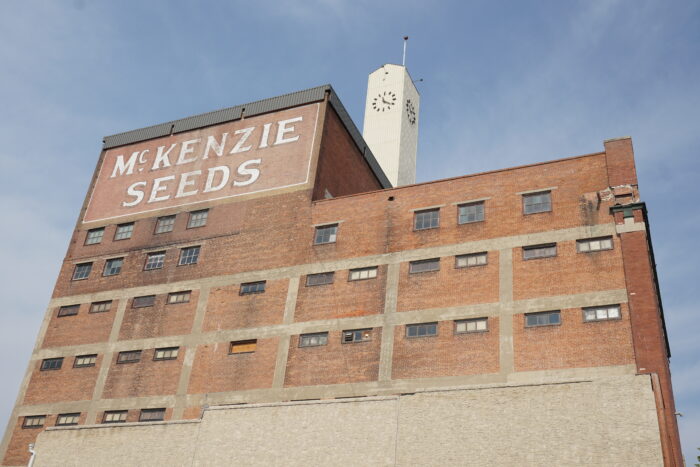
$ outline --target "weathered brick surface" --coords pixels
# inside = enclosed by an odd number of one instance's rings
[[[70,400],[88,400],[92,398],[95,385],[103,359],[103,355],[98,355],[95,366],[73,368],[75,355],[65,355],[61,369],[40,371],[41,359],[35,362],[30,382],[26,391],[23,403],[28,405]]]
[[[455,334],[455,321],[438,321],[438,335],[426,337],[406,337],[406,326],[397,326],[394,330],[394,346],[392,378],[399,379],[496,373],[499,371],[499,318],[488,318],[488,325],[489,331],[483,332]]]
[[[186,348],[181,347],[177,359],[157,361],[153,361],[154,349],[143,349],[140,362],[116,364],[117,354],[113,357],[103,392],[103,397],[108,399],[171,394],[175,394]]]
[[[632,140],[629,138],[616,139],[605,141],[605,150],[607,162],[609,186],[628,185],[637,185],[637,178],[633,152]]]
[[[402,263],[400,267],[399,292],[397,311],[405,311],[455,306],[498,302],[499,298],[498,280],[499,268],[497,251],[490,251],[488,255],[487,265],[464,268],[455,268],[455,256],[440,258],[440,270],[436,271],[420,273],[409,273],[409,263]]]
[[[47,427],[55,425],[56,415],[50,415],[46,417],[46,422],[42,428],[22,428],[24,417],[18,417],[16,421],[8,447],[3,460],[3,465],[26,465],[29,458],[28,445],[35,442],[37,435]],[[38,413],[34,415],[46,415],[48,414]]]
[[[267,280],[264,293],[240,295],[241,284],[213,288],[209,295],[203,327],[204,331],[245,328],[282,324],[289,280],[284,280]]]
[[[133,298],[128,301],[119,335],[119,340],[126,340],[164,336],[189,334],[191,331],[199,295],[199,291],[192,290],[189,302],[185,303],[171,304],[167,303],[168,294],[157,295],[154,306],[133,308]]]
[[[279,339],[274,337],[269,339],[258,339],[255,351],[249,353],[229,354],[230,341],[209,343],[198,347],[191,374],[188,393],[208,393],[241,390],[267,388],[271,387],[275,368],[275,358]]]
[[[534,327],[525,327],[525,314],[516,314],[513,318],[513,335],[515,355],[515,371],[524,371],[631,364],[635,362],[630,330],[629,310],[625,303],[621,307],[622,318],[618,320],[591,322],[584,322],[581,308],[561,310],[561,325]]]
[[[377,278],[364,280],[348,281],[349,270],[334,271],[334,283],[325,285],[311,286],[306,286],[306,277],[302,277],[300,281],[295,313],[295,321],[305,321],[361,316],[383,313],[386,276],[386,266],[378,267]]]
[[[111,331],[119,300],[113,300],[109,312],[89,313],[90,303],[81,304],[78,315],[58,317],[58,307],[54,309],[42,344],[44,348],[86,344],[107,341]]]
[[[328,344],[323,346],[305,347],[299,347],[299,336],[293,336],[290,342],[285,381],[285,387],[296,386],[335,384],[368,381],[374,381],[378,378],[379,353],[381,341],[381,329],[377,328],[372,330],[371,340],[365,342],[349,343],[345,344],[341,343],[341,331],[329,331],[328,336]]]

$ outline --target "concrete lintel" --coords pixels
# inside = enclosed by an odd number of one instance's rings
[[[523,195],[537,193],[541,192],[552,191],[558,189],[558,188],[559,187],[556,186],[552,187],[545,187],[537,189],[529,190],[514,193],[517,195]]]
[[[646,231],[646,224],[643,222],[634,222],[633,218],[626,218],[625,221],[632,219],[633,223],[617,224],[616,227],[616,233],[620,234],[641,231]]]
[[[491,197],[481,197],[483,198],[478,198],[460,201],[451,203],[451,205],[458,205],[474,203],[485,201],[492,199]]]

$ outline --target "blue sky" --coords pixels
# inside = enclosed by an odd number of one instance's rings
[[[686,459],[690,464],[700,443],[700,328],[696,304],[700,183],[700,3],[696,1],[444,1],[292,0],[243,2],[7,0],[0,21],[0,196],[5,217],[0,242],[6,266],[0,273],[0,297],[4,324],[0,329],[0,370],[5,383],[0,387],[0,420],[8,417],[98,155],[102,136],[331,82],[361,129],[367,74],[384,63],[401,62],[401,36],[410,35],[407,64],[421,92],[418,182],[599,151],[605,138],[633,136],[642,197],[648,204],[671,348],[673,378]]]

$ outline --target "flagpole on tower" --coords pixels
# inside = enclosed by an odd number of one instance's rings
[[[403,45],[403,53],[402,66],[404,66],[405,68],[406,52],[407,42],[409,37],[408,36],[404,36],[403,39],[404,40]]]

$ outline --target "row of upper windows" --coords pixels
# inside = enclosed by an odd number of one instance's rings
[[[191,246],[189,247],[181,248],[178,262],[178,266],[190,265],[198,262],[201,246]],[[147,254],[144,266],[144,270],[154,270],[163,268],[166,254],[166,251],[159,251]],[[124,257],[106,259],[102,275],[105,277],[117,275],[121,273],[124,261]],[[93,262],[76,263],[72,276],[73,281],[88,279],[93,267]]]
[[[208,209],[189,212],[187,229],[202,227],[206,225],[209,213]],[[157,219],[154,234],[158,234],[167,233],[173,231],[177,215],[161,216]],[[117,224],[113,240],[116,241],[128,239],[132,237],[135,225],[135,222]],[[103,239],[105,231],[105,227],[101,227],[88,230],[83,244],[87,245],[100,244]]]
[[[172,360],[177,359],[179,351],[179,347],[168,347],[166,348],[158,348],[154,349],[153,356],[154,361]],[[128,351],[119,352],[116,363],[118,364],[129,363],[135,363],[141,361],[143,350],[132,350]],[[74,357],[73,368],[82,368],[95,366],[98,354],[87,354],[85,355],[78,355]],[[60,370],[63,367],[64,357],[51,358],[43,359],[40,367],[40,371]]]
[[[148,409],[140,409],[139,422],[145,422],[164,421],[166,408],[152,408]],[[128,410],[114,410],[112,411],[105,411],[103,416],[102,423],[122,423],[127,421]],[[64,413],[57,416],[55,426],[66,426],[77,425],[80,419],[81,413]],[[23,420],[22,428],[43,428],[46,422],[47,415],[34,415],[32,416],[25,416]]]
[[[167,297],[166,304],[179,304],[190,302],[191,290],[168,293]],[[132,308],[141,308],[155,306],[156,295],[135,296],[132,301]],[[112,305],[112,300],[93,302],[90,305],[89,313],[95,313],[106,312],[110,310]],[[58,309],[57,317],[76,316],[79,312],[80,304],[74,304],[70,305],[62,306]]]

